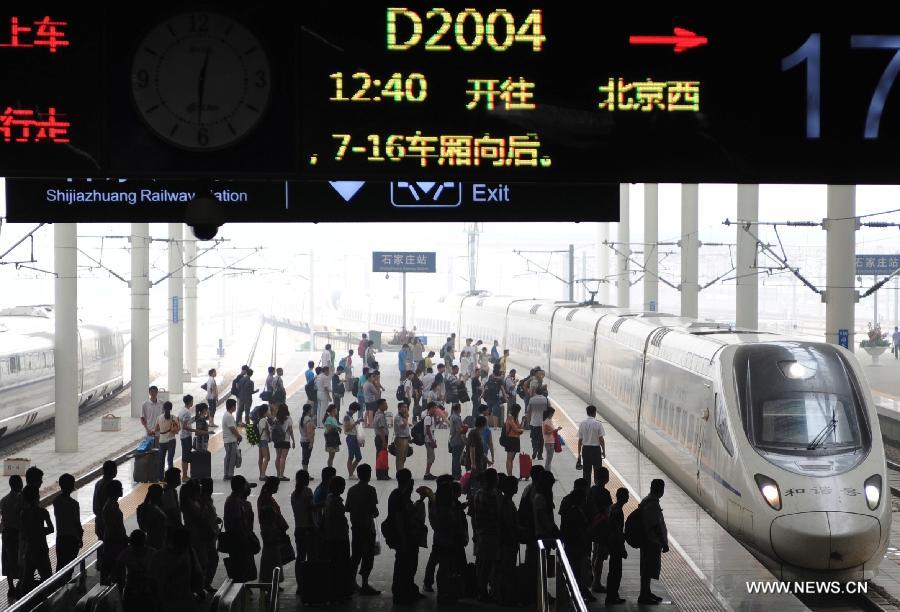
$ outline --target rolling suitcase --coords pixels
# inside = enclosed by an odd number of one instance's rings
[[[526,453],[520,453],[519,457],[520,479],[530,479],[531,472],[532,466],[532,460],[530,456]]]
[[[156,483],[159,479],[159,449],[153,449],[146,452],[135,454],[133,462],[133,481],[139,483]]]
[[[191,455],[190,470],[191,479],[202,479],[211,478],[211,452],[204,450],[193,450]]]

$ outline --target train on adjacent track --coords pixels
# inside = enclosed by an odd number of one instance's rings
[[[856,580],[874,577],[889,542],[891,510],[884,449],[874,402],[863,370],[852,352],[830,344],[657,313],[635,311],[608,306],[482,295],[426,300],[416,297],[407,304],[408,323],[436,349],[450,333],[492,342],[495,338],[517,364],[541,365],[551,378],[598,408],[600,415],[635,445],[777,576],[786,580]],[[384,299],[363,305],[341,304],[328,321],[332,330],[400,329],[398,302]]]
[[[54,391],[54,323],[52,309],[48,307],[14,307],[0,310],[0,438],[52,419],[55,412]],[[77,384],[78,406],[82,409],[99,403],[123,388],[124,362],[124,342],[122,334],[118,330],[105,326],[80,323],[78,327]]]

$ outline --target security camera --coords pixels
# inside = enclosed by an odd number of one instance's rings
[[[385,275],[385,279],[389,279],[389,273],[386,273]]]
[[[212,240],[216,235],[220,226],[224,224],[225,218],[223,206],[218,200],[209,193],[203,193],[196,197],[187,204],[185,223],[190,226],[196,238],[200,240]]]

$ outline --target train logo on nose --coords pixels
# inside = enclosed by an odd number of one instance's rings
[[[399,181],[392,181],[391,186],[391,204],[396,207],[459,207],[462,202],[463,188],[462,183],[450,181],[419,181],[415,182]]]

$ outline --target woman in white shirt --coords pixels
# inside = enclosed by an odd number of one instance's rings
[[[258,448],[258,457],[259,481],[265,481],[267,468],[270,461],[270,455],[269,444],[271,440],[270,429],[270,408],[268,404],[262,404],[256,409],[260,411],[259,420],[257,424],[257,431],[259,435]]]
[[[179,432],[178,420],[171,414],[172,410],[172,403],[168,401],[163,403],[163,413],[159,416],[155,427],[155,431],[158,435],[159,443],[159,449],[160,473],[164,472],[165,463],[167,458],[169,470],[173,467],[176,444],[176,438]]]

